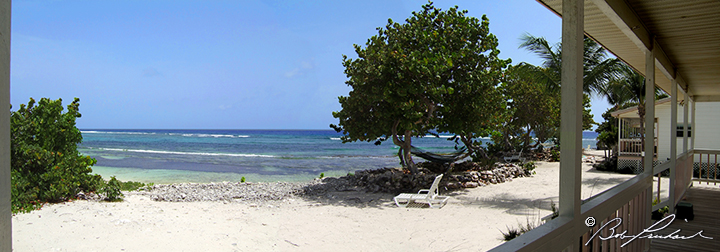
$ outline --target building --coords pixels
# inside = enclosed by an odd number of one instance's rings
[[[537,0],[562,18],[561,152],[559,178],[559,217],[493,249],[498,251],[649,251],[663,242],[657,240],[641,239],[622,245],[626,241],[590,239],[598,232],[609,232],[588,224],[602,224],[618,218],[623,222],[617,231],[630,235],[639,234],[652,225],[649,213],[666,205],[672,214],[676,205],[690,192],[694,195],[699,190],[689,189],[695,179],[692,175],[693,159],[717,159],[720,149],[699,149],[702,139],[696,143],[696,139],[717,137],[717,130],[701,129],[709,125],[700,121],[717,116],[713,113],[705,116],[702,108],[709,102],[720,102],[720,47],[717,42],[720,32],[720,1],[582,0]],[[661,147],[663,137],[669,141],[669,161],[654,166],[656,159],[664,154],[641,155],[643,172],[594,197],[583,201],[580,195],[582,177],[579,170],[581,157],[581,135],[583,40],[584,34],[593,39],[645,77],[646,109],[644,147],[627,152],[640,152]],[[660,250],[675,251],[717,251],[717,240],[694,239],[690,240],[674,240]],[[668,199],[653,205],[653,175],[668,171],[670,186]],[[656,85],[670,95],[669,105],[683,101],[682,108],[668,105],[670,116],[656,116],[654,93]],[[669,124],[663,126],[660,119],[656,125],[655,118],[669,118]],[[678,138],[677,123],[683,127],[682,137]],[[629,119],[626,129],[631,130],[636,123]],[[638,148],[637,143],[627,140],[629,148]],[[716,178],[707,178],[703,180],[718,182]]]
[[[641,157],[645,155],[641,146],[640,121],[637,106],[617,111],[610,113],[613,117],[618,118],[618,152],[619,156],[618,165],[618,169],[631,168],[636,174],[642,172]],[[714,102],[704,102],[700,103],[696,103],[697,109],[695,109],[696,117],[697,133],[704,137],[695,139],[695,148],[702,149],[720,149],[720,118],[717,112],[720,111],[720,103]],[[671,155],[670,146],[670,135],[673,131],[670,126],[672,99],[669,97],[657,101],[655,104],[655,135],[654,144],[655,148],[654,165],[664,162],[670,159]],[[676,145],[676,153],[682,153],[682,139],[685,125],[682,121],[678,121],[676,128],[675,133],[678,138]],[[678,112],[678,118],[682,118],[683,114],[682,107],[685,100],[679,100],[676,104],[676,108]],[[690,138],[693,133],[692,127],[688,127],[688,134]],[[699,155],[694,162],[701,162]]]

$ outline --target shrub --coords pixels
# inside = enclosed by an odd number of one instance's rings
[[[129,181],[125,182],[120,182],[120,190],[125,191],[135,191],[145,186],[146,186],[146,184],[141,182]]]
[[[600,163],[595,165],[596,170],[601,171],[603,171],[618,172],[617,167],[617,162],[618,158],[615,156],[607,158],[605,160]]]
[[[99,175],[91,175],[91,166],[95,164],[96,160],[80,154],[77,150],[77,144],[82,141],[82,135],[75,125],[75,119],[81,117],[79,111],[79,99],[75,98],[64,114],[61,99],[55,100],[41,99],[35,107],[35,100],[31,98],[27,106],[20,104],[20,109],[11,113],[11,192],[12,212],[28,212],[35,209],[39,209],[44,202],[60,202],[76,196],[80,191],[91,192],[98,190],[99,186],[103,184],[102,179]]]
[[[107,201],[111,201],[114,202],[118,201],[122,201],[123,196],[124,196],[121,191],[122,184],[121,182],[117,180],[115,176],[112,176],[111,178],[105,185],[102,189],[102,191],[105,195]]]
[[[508,230],[508,232],[507,233],[500,231],[503,235],[503,240],[505,241],[509,241],[523,234],[528,232],[533,229],[539,226],[536,222],[532,221],[528,218],[525,225],[518,223],[519,228],[511,228],[506,226]]]
[[[522,234],[518,229],[507,227],[508,231],[507,233],[505,232],[500,231],[503,235],[503,240],[505,241],[509,241],[517,237]]]
[[[531,161],[523,164],[522,163],[522,167],[526,170],[526,172],[530,174],[534,174],[534,171],[533,171],[536,167],[535,162]]]
[[[241,176],[241,181],[242,183],[246,182],[246,180],[244,176],[242,178]]]
[[[490,157],[486,159],[481,159],[477,162],[483,170],[491,170],[495,168],[495,164],[497,161],[494,157]]]
[[[559,162],[560,157],[560,153],[559,151],[555,149],[551,149],[549,153],[550,153],[549,160],[551,162]]]
[[[552,215],[551,219],[555,219],[555,218],[559,217],[559,209],[557,208],[555,203],[551,200],[550,207],[551,205],[551,211],[553,212]]]

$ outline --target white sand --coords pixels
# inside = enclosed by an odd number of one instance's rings
[[[114,203],[79,201],[46,206],[42,209],[28,214],[18,214],[12,218],[14,251],[412,251],[485,251],[502,243],[500,230],[504,231],[528,220],[538,222],[540,217],[550,214],[549,205],[550,200],[557,202],[558,190],[558,163],[540,162],[533,177],[516,179],[509,182],[450,193],[450,202],[442,209],[414,208],[397,208],[392,201],[393,195],[350,192],[335,193],[328,199],[299,198],[257,206],[241,203],[205,202],[180,203],[156,202],[139,195],[129,195],[124,202]],[[598,172],[583,163],[583,198],[589,197],[628,179],[631,175]]]

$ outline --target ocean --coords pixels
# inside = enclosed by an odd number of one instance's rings
[[[79,151],[98,160],[93,169],[94,173],[102,175],[106,179],[113,175],[124,181],[130,180],[143,182],[164,183],[192,182],[201,183],[229,181],[240,181],[242,177],[252,182],[287,181],[307,181],[317,177],[322,173],[326,176],[339,176],[360,170],[399,166],[398,149],[391,141],[385,141],[379,146],[366,142],[341,143],[340,134],[332,130],[98,130],[88,129],[82,131],[83,141],[79,146]],[[455,144],[447,134],[439,138],[432,136],[412,139],[413,145],[434,152],[453,152]],[[597,132],[583,132],[583,146],[595,146]],[[416,162],[423,161],[420,157],[413,157]]]

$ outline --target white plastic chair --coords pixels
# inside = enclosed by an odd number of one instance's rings
[[[418,200],[424,201],[432,208],[440,208],[446,204],[449,197],[447,196],[439,196],[439,184],[444,174],[439,174],[435,179],[430,189],[423,189],[419,190],[417,194],[407,193],[403,193],[393,198],[395,202],[398,207],[407,207],[411,203],[413,203]]]
[[[508,157],[504,157],[505,162],[508,163],[516,160],[522,162],[526,161],[524,160],[526,159],[521,157],[522,153],[522,148],[521,151],[519,153],[515,154],[512,155]]]

